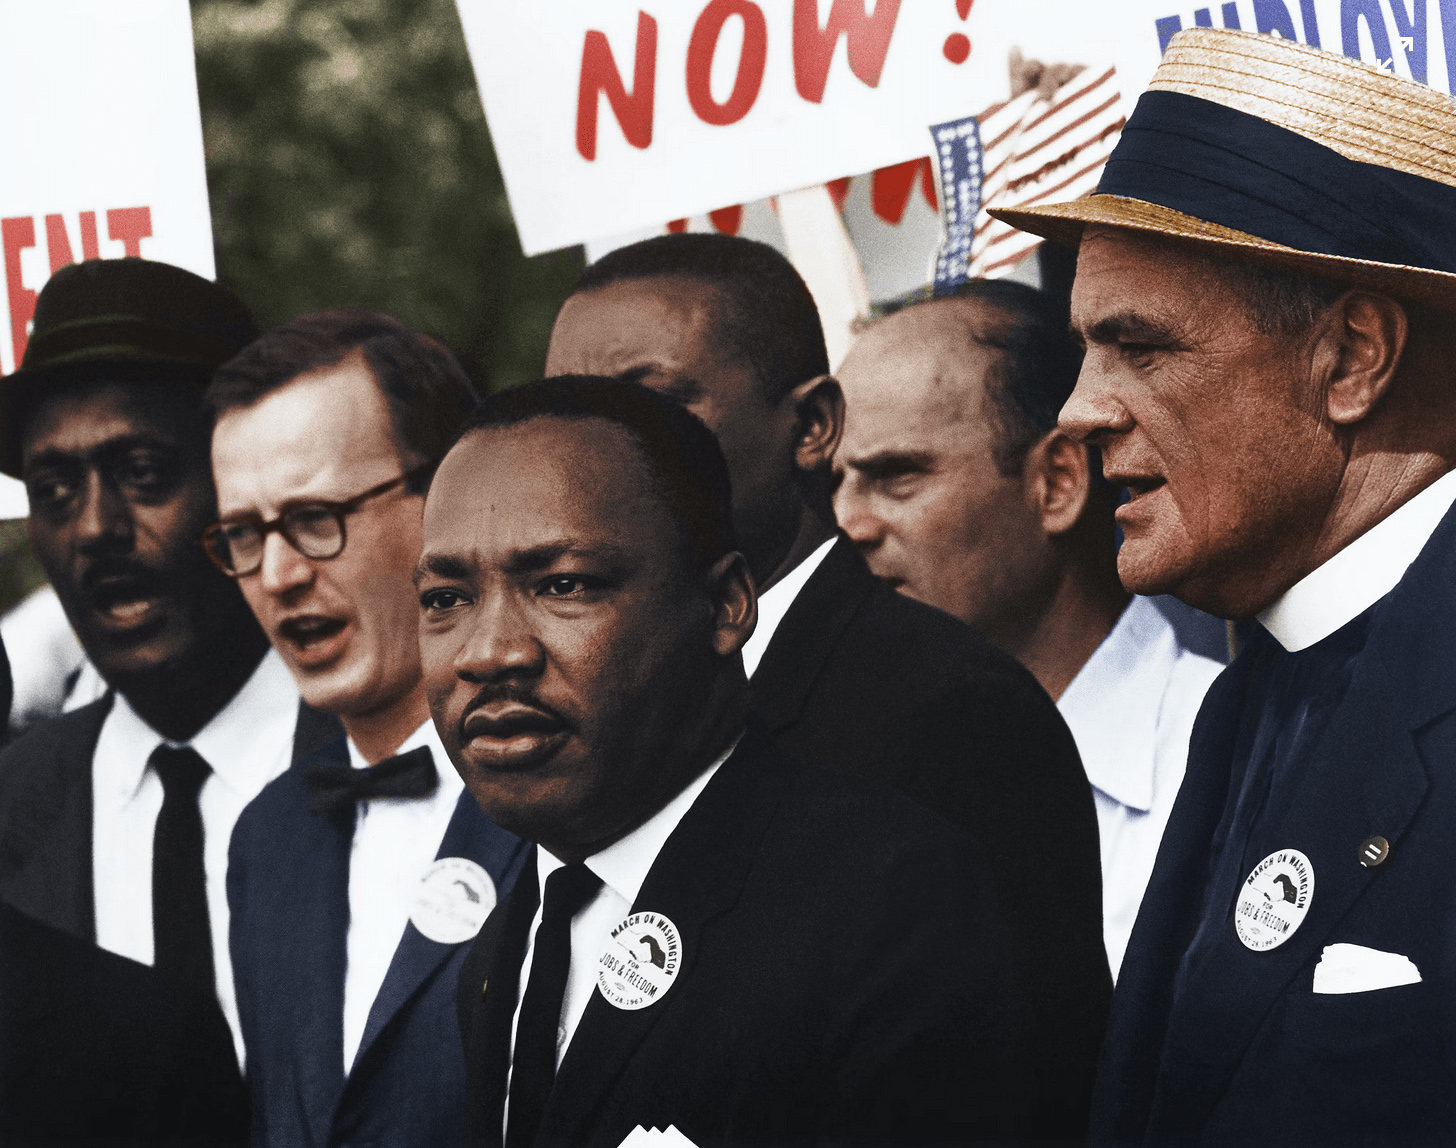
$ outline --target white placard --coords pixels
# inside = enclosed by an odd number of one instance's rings
[[[1130,107],[1149,79],[1172,30],[1199,24],[1273,32],[1356,56],[1449,92],[1447,39],[1456,52],[1456,0],[1236,0],[1195,5],[1169,0],[748,0],[557,0],[527,5],[515,0],[456,0],[523,247],[530,253],[617,235],[924,156],[927,125],[977,113],[1008,95],[1007,58],[1012,45],[1045,61],[1110,62]],[[952,39],[967,38],[970,54],[958,64]]]
[[[174,264],[212,279],[215,271],[189,8],[185,0],[0,0],[0,281],[0,372],[14,371],[29,325],[35,297],[56,266],[88,257],[108,258],[134,254]],[[19,484],[4,478],[0,487],[0,517],[22,517],[27,511]]]

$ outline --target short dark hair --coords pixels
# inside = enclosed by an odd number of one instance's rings
[[[397,446],[406,464],[437,462],[455,441],[478,400],[477,392],[457,358],[443,344],[389,315],[356,308],[338,308],[299,316],[272,327],[219,368],[205,394],[214,415],[250,405],[304,373],[333,366],[355,350],[362,353],[387,402]],[[415,493],[427,485],[428,475],[410,484]]]
[[[624,428],[637,444],[658,492],[680,529],[695,569],[705,570],[722,555],[738,549],[731,518],[732,495],[728,467],[716,439],[704,423],[680,404],[642,385],[598,376],[564,375],[517,387],[486,398],[477,409],[465,434],[478,429],[515,426],[541,417],[569,420],[598,419]]]
[[[1074,390],[1084,354],[1068,330],[1065,310],[1055,300],[1023,283],[1002,279],[971,279],[949,294],[916,306],[955,300],[974,300],[995,309],[1005,317],[1006,323],[984,325],[973,336],[976,342],[1002,351],[1000,362],[986,374],[986,398],[998,424],[994,454],[998,468],[1005,476],[1020,474],[1032,444],[1056,427],[1060,411]]]
[[[655,237],[614,250],[586,268],[574,293],[590,292],[618,282],[654,278],[685,278],[716,288],[726,304],[716,331],[725,349],[750,364],[769,402],[776,402],[796,385],[829,372],[828,356],[820,316],[807,286],[789,261],[770,245],[734,236],[705,233],[678,233]]]

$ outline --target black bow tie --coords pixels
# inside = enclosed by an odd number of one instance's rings
[[[310,793],[310,811],[316,814],[330,814],[351,809],[359,801],[385,797],[402,798],[425,797],[434,792],[438,784],[438,777],[429,746],[422,746],[409,752],[385,759],[370,767],[357,769],[349,765],[326,762],[315,763],[306,767],[306,777]]]

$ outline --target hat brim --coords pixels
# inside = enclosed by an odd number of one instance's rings
[[[1424,268],[1303,251],[1196,218],[1152,202],[1120,196],[1094,194],[1070,202],[1017,209],[991,209],[988,214],[1016,228],[1075,249],[1087,225],[1109,226],[1167,238],[1217,257],[1320,276],[1374,290],[1456,314],[1456,274]]]

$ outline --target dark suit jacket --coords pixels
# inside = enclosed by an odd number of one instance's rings
[[[343,1016],[352,820],[311,814],[303,761],[266,787],[239,819],[231,844],[228,877],[232,956],[254,1113],[254,1144],[294,1148],[306,1145],[438,1146],[461,1143],[464,1133],[464,1067],[454,1002],[459,973],[470,944],[445,945],[427,939],[409,923],[373,1005],[353,1068],[346,1080],[343,1063]],[[437,855],[469,857],[487,870],[503,898],[512,886],[530,848],[489,821],[466,790],[461,795]],[[341,737],[317,755],[348,760]]]
[[[843,1140],[902,1144],[969,1140],[997,1132],[1005,1108],[1005,983],[999,924],[963,833],[885,788],[802,765],[782,755],[762,731],[750,729],[665,843],[632,909],[661,913],[676,925],[682,944],[682,970],[663,996],[640,1011],[621,1011],[595,991],[562,1060],[536,1143],[616,1147],[634,1127],[676,1127],[702,1148],[725,1143],[791,1145]],[[480,1143],[499,1145],[510,1031],[527,931],[536,903],[535,874],[529,867],[515,894],[483,927],[461,979],[461,1022],[468,1046],[472,1132]]]
[[[1100,1143],[1422,1144],[1456,1142],[1456,746],[1456,520],[1451,512],[1396,589],[1377,605],[1349,689],[1313,752],[1290,766],[1297,789],[1274,846],[1298,849],[1311,861],[1315,882],[1306,918],[1287,941],[1266,953],[1251,952],[1235,937],[1231,905],[1208,906],[1223,919],[1222,934],[1173,1002],[1174,976],[1198,924],[1212,838],[1239,786],[1232,766],[1251,673],[1262,647],[1251,647],[1213,684],[1195,725],[1187,770],[1122,968],[1096,1091],[1092,1132]],[[1325,945],[1349,943],[1407,956],[1421,972],[1419,983],[1343,995],[1313,994],[1313,975]],[[1390,857],[1374,870],[1359,865],[1358,848],[1372,834],[1389,839]]]
[[[1094,1067],[1112,989],[1102,936],[1100,856],[1095,806],[1073,739],[1055,706],[1028,671],[960,622],[879,584],[853,546],[841,538],[805,585],[778,628],[751,682],[756,708],[781,746],[806,759],[887,783],[969,831],[995,887],[1025,1005],[1025,1030],[1034,1071],[1027,1081],[1040,1135],[1078,1139],[1085,1130]]]
[[[95,744],[112,700],[110,696],[32,728],[0,753],[0,899],[7,907],[0,945],[5,985],[0,1011],[0,1142],[97,1137],[99,1142],[164,1142],[170,1139],[243,1142],[248,1113],[231,1038],[219,1013],[202,1019],[179,1014],[176,995],[153,969],[96,948],[93,885],[91,766]],[[305,752],[338,727],[333,719],[301,706],[293,752]]]

